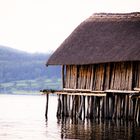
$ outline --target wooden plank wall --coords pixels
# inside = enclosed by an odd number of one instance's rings
[[[69,65],[63,66],[62,70],[63,84],[63,88],[78,89],[88,89],[98,91],[103,91],[108,89],[117,90],[131,90],[135,87],[140,87],[140,62],[120,62],[116,63],[97,64],[91,65]],[[85,117],[90,118],[126,118],[124,119],[133,118],[140,118],[140,109],[139,98],[135,98],[131,99],[131,96],[128,94],[123,94],[108,93],[105,97],[91,96],[92,97],[80,96],[74,95],[76,96],[64,95],[59,95],[59,105],[62,108],[59,107],[58,116],[67,116],[85,118]]]
[[[121,90],[132,90],[132,74],[133,70],[132,72],[133,67],[132,62],[119,62],[121,63],[117,63],[111,64],[111,74],[110,89]]]

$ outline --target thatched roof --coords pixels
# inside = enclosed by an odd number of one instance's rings
[[[70,35],[51,56],[47,63],[47,65],[67,65],[72,64],[79,65],[88,64],[103,63],[110,62],[131,61],[140,61],[140,13],[117,14],[98,13],[100,14],[94,14],[79,25]]]

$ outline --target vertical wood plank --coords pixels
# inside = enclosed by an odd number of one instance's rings
[[[64,71],[65,67],[66,66],[62,65],[61,75],[62,79],[62,89],[65,88],[65,75],[64,77],[65,74],[64,73],[65,69]]]

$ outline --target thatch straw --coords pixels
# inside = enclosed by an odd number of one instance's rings
[[[111,14],[101,13],[99,14],[95,14],[90,17],[80,24],[71,34],[60,46],[54,53],[50,58],[47,63],[47,65],[69,65],[73,64],[76,65],[91,64],[100,63],[112,62],[131,61],[140,61],[140,13]]]

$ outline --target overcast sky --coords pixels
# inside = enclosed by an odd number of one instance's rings
[[[84,20],[94,13],[101,12],[136,12],[140,11],[140,0],[0,0],[0,45],[4,45],[10,47],[11,47],[29,52],[47,52],[54,51],[72,31]]]

